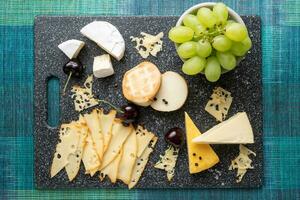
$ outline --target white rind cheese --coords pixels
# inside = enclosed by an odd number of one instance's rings
[[[254,138],[252,128],[246,113],[244,112],[240,112],[235,115],[227,120],[215,126],[206,132],[192,140],[193,143],[204,144],[241,144],[254,143]]]
[[[58,45],[58,47],[68,58],[73,59],[71,58],[76,58],[83,47],[84,47],[85,43],[79,40],[72,39],[61,43],[61,44]]]
[[[124,55],[125,48],[125,44],[124,40],[122,36],[116,27],[108,22],[104,21],[95,21],[89,24],[88,24],[80,30],[81,33],[88,38],[94,42],[108,53],[118,60],[122,60],[121,59]]]
[[[102,78],[113,75],[114,73],[114,71],[109,54],[105,54],[100,56],[94,57],[93,68],[93,72],[94,76],[98,78]]]

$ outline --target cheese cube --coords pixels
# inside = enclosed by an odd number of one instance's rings
[[[94,58],[93,68],[93,72],[94,76],[98,78],[102,78],[113,75],[114,74],[114,70],[111,62],[109,54],[103,54],[105,55],[98,56]]]

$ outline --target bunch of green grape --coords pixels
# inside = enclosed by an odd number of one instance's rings
[[[193,14],[187,14],[183,20],[183,25],[174,27],[169,32],[169,39],[178,44],[177,53],[185,61],[182,67],[183,72],[188,75],[195,75],[203,71],[207,80],[211,82],[215,82],[220,78],[222,71],[228,71],[234,69],[236,66],[238,57],[244,56],[252,46],[251,38],[249,38],[247,29],[244,25],[231,20],[228,15],[228,10],[225,4],[221,3],[218,3],[214,5],[212,10],[205,7],[200,8],[195,15]]]

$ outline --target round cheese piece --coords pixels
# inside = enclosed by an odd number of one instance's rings
[[[160,87],[161,81],[161,74],[158,68],[153,63],[149,62],[143,62],[138,65],[130,70],[126,72],[123,78],[122,85],[123,93],[126,99],[138,105],[142,106],[146,106],[150,105],[153,98],[154,98],[158,91]]]

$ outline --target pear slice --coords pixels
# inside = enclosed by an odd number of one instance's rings
[[[188,94],[188,87],[186,82],[184,78],[177,73],[172,71],[168,71],[163,74],[162,75],[162,80],[160,88],[152,104],[151,105],[152,108],[158,111],[167,112],[173,111],[177,110],[183,106],[187,98]]]

